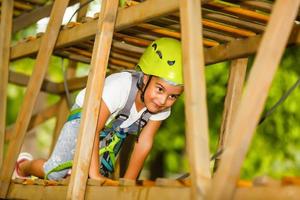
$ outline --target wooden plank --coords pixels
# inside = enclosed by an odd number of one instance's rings
[[[209,3],[205,5],[205,7],[213,9],[213,10],[217,10],[224,13],[228,13],[233,15],[237,15],[241,17],[241,18],[245,18],[255,20],[263,23],[267,23],[269,19],[269,16],[265,14],[242,8],[235,6],[229,6],[221,2],[220,2],[212,1],[214,2],[209,2]]]
[[[228,43],[207,49],[205,49],[205,60],[206,64],[211,64],[237,58],[246,57],[255,53],[256,52],[262,37],[261,35],[257,35],[246,39],[233,40],[233,41]],[[83,40],[95,34],[96,21],[94,20],[73,28],[61,31],[59,37],[60,39],[56,46],[60,46],[69,45],[80,40]],[[40,38],[30,42],[25,43],[21,43],[11,48],[11,58],[12,60],[16,59],[33,54],[38,49],[40,42]],[[295,24],[294,29],[291,35],[290,39],[289,44],[300,44],[300,26]],[[129,15],[131,7],[124,10],[120,9],[119,13],[125,12]],[[145,15],[147,20],[148,13],[146,11]],[[127,19],[128,20],[132,19],[129,16]],[[122,43],[117,45],[123,45]],[[155,12],[154,10],[150,12]],[[89,62],[88,60],[84,62]],[[118,27],[118,24],[115,25]],[[126,15],[125,13],[122,15]],[[77,58],[73,58],[77,60]],[[169,2],[172,3],[172,1]]]
[[[47,92],[48,93],[61,95],[61,94],[65,93],[64,83],[62,82],[58,83],[47,80],[44,80],[41,87],[41,91]],[[20,86],[27,86],[30,77],[22,73],[10,71],[9,74],[9,82]],[[75,77],[77,78],[72,78],[68,80],[67,81],[68,87],[70,92],[71,92],[84,88],[86,84],[87,78],[88,77]]]
[[[226,140],[231,131],[232,126],[234,117],[235,117],[237,108],[240,102],[240,100],[242,96],[243,87],[247,68],[248,58],[242,58],[235,60],[231,61],[231,65],[229,70],[229,77],[227,89],[227,93],[225,99],[224,107],[221,126],[219,139],[218,144],[218,150],[220,151],[226,148]],[[217,169],[220,158],[216,158],[214,166],[214,171]]]
[[[247,37],[254,36],[255,34],[254,32],[239,28],[232,27],[224,25],[220,23],[217,23],[211,20],[209,20],[203,19],[202,22],[204,27],[215,29],[219,31],[227,32],[227,33],[240,37]]]
[[[9,82],[20,86],[27,86],[28,83],[30,79],[30,76],[24,74],[19,72],[15,72],[10,70],[9,73]],[[41,90],[46,92],[55,93],[56,89],[57,91],[58,84],[50,81],[48,80],[44,80],[41,87]]]
[[[0,38],[0,95],[1,93],[0,100],[0,170],[1,168],[3,163],[4,157],[4,140],[5,136],[6,118],[6,110],[7,94],[8,76],[9,70],[10,50],[9,52],[10,46],[11,36],[12,32],[13,2],[12,0],[3,0],[1,7],[1,11]]]
[[[116,32],[143,22],[148,21],[159,16],[166,15],[173,12],[177,11],[179,8],[179,0],[170,0],[166,1],[162,4],[160,0],[148,0],[138,5],[127,8],[121,9],[118,12],[116,24]],[[80,41],[85,40],[94,36],[97,31],[97,20],[92,20],[74,28],[62,30],[59,35],[56,45],[56,48],[66,46],[74,43]],[[39,47],[41,40],[37,39],[28,43],[21,43],[16,46],[12,47],[11,52],[11,60],[30,55],[36,53]]]
[[[207,11],[209,10],[204,10],[204,18],[212,20],[217,22],[221,22],[226,24],[253,31],[257,33],[260,33],[264,31],[266,27],[260,24],[249,21],[246,21],[241,19],[226,15],[217,12]]]
[[[55,44],[62,20],[64,12],[68,4],[68,0],[62,1],[55,1],[51,14],[49,23],[47,27],[46,33],[42,37],[41,47],[38,53],[37,58],[32,75],[29,82],[28,87],[26,91],[23,103],[20,110],[16,121],[15,134],[18,139],[10,142],[7,153],[7,157],[6,161],[1,170],[0,178],[1,180],[0,198],[5,198],[10,184],[10,179],[14,169],[16,160],[22,145],[25,135],[38,94],[40,90],[41,85],[47,71],[47,67]]]
[[[190,194],[191,190],[190,187],[176,187],[172,186],[164,187],[145,187],[130,185],[125,185],[121,187],[101,186],[87,186],[86,200],[99,199],[110,199],[115,200],[120,199],[126,199],[135,200],[142,199],[153,200],[162,199],[166,200],[183,199],[189,199]],[[300,186],[286,186],[284,187],[248,187],[238,188],[234,195],[233,200],[242,200],[265,199],[280,200],[284,199],[295,200],[299,199],[300,191]],[[8,199],[47,199],[64,200],[66,196],[67,186],[48,186],[46,187],[42,185],[25,185],[14,183],[13,182],[8,195]]]
[[[205,60],[206,65],[228,60],[246,57],[253,54],[257,52],[260,43],[262,39],[262,35],[258,35],[245,39],[234,40],[231,42],[207,49],[204,50]],[[289,39],[289,44],[300,44],[300,27],[299,25],[295,25]]]
[[[269,23],[267,27],[257,54],[246,85],[245,92],[239,105],[237,113],[232,127],[232,131],[228,138],[227,147],[223,153],[220,165],[213,180],[212,188],[209,194],[209,199],[232,199],[235,188],[235,184],[239,177],[241,167],[250,143],[255,129],[257,125],[266,100],[268,91],[284,50],[297,13],[300,2],[300,0],[277,0],[274,6]]]
[[[35,9],[30,12],[25,13],[18,17],[14,19],[13,24],[13,33],[14,33],[32,24],[45,17],[48,17],[50,14],[53,4],[49,4]],[[78,0],[70,0],[69,6],[70,4],[70,6],[78,2]]]
[[[190,187],[171,187],[173,186],[165,187],[155,187],[127,186],[115,187],[111,186],[87,185],[87,188],[85,198],[86,200],[101,199],[110,199],[114,200],[123,199],[137,200],[144,199],[153,200],[162,199],[166,200],[181,199],[189,199],[190,193]],[[66,198],[67,186],[50,186],[46,187],[41,185],[25,185],[13,183],[7,198],[16,199],[49,199],[62,200]]]
[[[234,196],[233,200],[255,200],[253,199],[260,200],[266,199],[279,200],[295,200],[299,199],[300,193],[300,188],[299,186],[295,186],[275,187],[265,187],[261,186],[263,187],[254,187],[238,188],[234,195]]]
[[[86,15],[89,7],[89,3],[87,4],[84,3],[87,3],[89,1],[87,0],[79,0],[80,4],[80,6],[84,6],[78,11],[77,19],[76,21],[80,22]],[[86,5],[82,5],[84,4],[85,4]]]
[[[201,9],[201,5],[200,0],[192,0],[188,1],[180,1],[180,13],[182,36],[183,63],[184,69],[185,104],[186,122],[186,131],[187,147],[190,167],[192,186],[192,199],[198,199],[203,198],[207,191],[208,181],[203,181],[203,177],[209,180],[211,176],[210,171],[209,146],[208,125],[208,121],[206,101],[206,88],[204,70],[204,59],[203,50],[202,41]]]
[[[158,34],[164,37],[172,37],[176,39],[180,39],[181,37],[181,33],[179,32],[168,29],[153,25],[145,23],[143,23],[136,26],[139,28],[145,29],[147,32],[151,32],[157,34]],[[216,46],[220,43],[211,40],[203,39],[203,44],[206,46],[211,47]],[[205,23],[203,20],[203,24]]]
[[[119,1],[117,0],[102,0],[101,15],[98,20],[97,30],[98,34],[96,34],[89,76],[87,84],[87,89],[83,108],[81,126],[80,124],[79,134],[71,177],[67,195],[67,199],[84,199],[85,191],[92,151],[99,111],[103,87],[106,71],[112,40]]]

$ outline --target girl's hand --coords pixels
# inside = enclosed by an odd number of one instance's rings
[[[117,186],[119,185],[119,181],[116,181],[103,176],[99,173],[97,175],[93,174],[95,175],[90,176],[90,178],[96,180],[100,182],[100,185],[113,186]]]

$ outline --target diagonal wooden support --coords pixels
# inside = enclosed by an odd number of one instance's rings
[[[249,58],[242,58],[231,61],[231,65],[229,71],[229,78],[228,82],[226,98],[225,99],[224,108],[220,133],[218,145],[218,151],[219,151],[223,150],[226,145],[226,143],[228,136],[231,132],[231,130],[234,118],[236,114],[237,109],[241,99],[247,67],[248,59]],[[217,158],[214,164],[214,172],[217,168],[220,160],[221,159]]]
[[[61,130],[67,118],[67,116],[69,109],[70,99],[68,99],[68,95],[64,95],[61,95],[60,107],[57,115],[55,128],[54,131],[52,138],[51,144],[49,152],[49,154],[50,156],[54,148],[58,138]],[[67,75],[68,79],[70,78],[74,78],[76,75],[77,62],[73,61],[74,60],[69,60],[68,66],[67,69]],[[77,17],[76,21],[80,21],[83,17],[85,17],[88,10],[88,3],[87,5],[83,5],[83,4],[88,2],[88,0],[80,0],[80,6],[82,6],[77,15]],[[68,86],[68,91],[69,89],[69,84]]]
[[[118,5],[118,0],[102,0],[102,5],[97,27],[98,30],[96,35],[92,57],[91,68],[88,79],[85,99],[83,108],[82,117],[74,161],[73,165],[71,178],[68,189],[67,199],[84,199],[85,191],[92,151],[99,111],[103,87],[108,61],[112,40]]]
[[[188,1],[180,1],[180,15],[182,35],[183,58],[184,72],[185,103],[186,123],[186,132],[189,160],[191,172],[192,184],[192,195],[193,199],[201,199],[206,192],[210,177],[209,143],[208,128],[207,103],[206,102],[206,89],[204,69],[204,61],[203,46],[198,44],[202,44],[202,37],[201,12],[201,0],[190,0]],[[203,181],[203,177],[207,179],[207,182]]]
[[[7,94],[8,76],[9,72],[10,48],[10,43],[12,31],[13,6],[13,0],[2,0],[1,13],[0,36],[0,95],[1,93],[0,100],[0,170],[1,168],[3,163],[4,157],[4,140],[5,136],[6,118],[6,106]]]
[[[228,139],[228,144],[223,154],[220,166],[213,181],[212,187],[208,197],[208,199],[232,199],[235,190],[236,182],[238,179],[240,174],[240,170],[256,127],[259,121],[260,114],[262,113],[263,109],[271,83],[287,43],[299,6],[300,0],[277,0],[273,8],[270,20],[258,51],[255,61],[251,70],[247,84],[232,127],[232,131]]]
[[[47,28],[46,32],[42,38],[40,49],[38,53],[37,58],[32,75],[28,84],[28,87],[25,94],[24,100],[19,113],[16,121],[16,125],[14,130],[15,134],[14,135],[15,137],[9,144],[7,155],[7,158],[1,170],[0,178],[1,182],[0,187],[0,198],[5,198],[9,187],[11,176],[13,172],[17,158],[21,148],[28,125],[31,117],[34,106],[47,70],[48,65],[60,28],[65,10],[68,4],[69,0],[61,0],[59,1],[55,1],[53,7],[50,18]]]

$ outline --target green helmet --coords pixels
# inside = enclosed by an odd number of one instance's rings
[[[182,62],[182,55],[181,44],[178,40],[170,38],[161,38],[156,40],[150,45],[147,48],[141,57],[139,61],[138,65],[145,74],[157,76],[172,83],[176,85],[183,85]]]

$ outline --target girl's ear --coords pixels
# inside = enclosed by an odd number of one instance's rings
[[[149,80],[149,75],[144,74],[143,79],[143,84],[146,85],[148,80]]]

